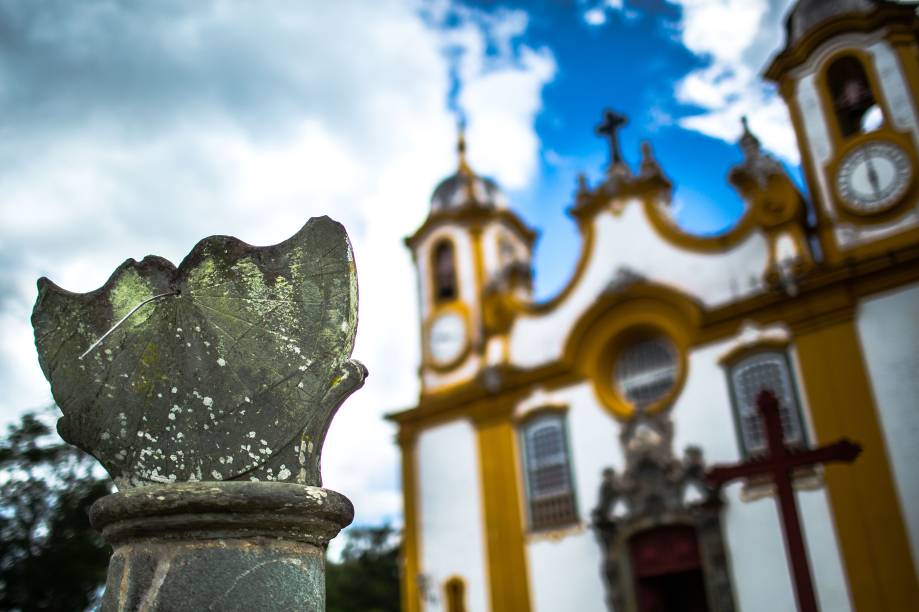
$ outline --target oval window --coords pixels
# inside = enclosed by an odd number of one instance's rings
[[[647,407],[664,398],[675,387],[678,371],[678,356],[676,348],[665,336],[657,336],[639,341],[625,347],[617,356],[614,367],[614,381],[616,390],[621,397],[639,409]]]

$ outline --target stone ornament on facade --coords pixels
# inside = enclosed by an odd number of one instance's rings
[[[620,436],[626,464],[623,474],[618,474],[611,468],[604,469],[597,507],[592,512],[592,524],[603,550],[603,571],[606,582],[609,608],[616,611],[636,609],[636,595],[630,557],[630,544],[633,537],[664,527],[683,526],[692,528],[696,534],[709,607],[716,612],[732,612],[735,608],[729,573],[726,546],[722,535],[720,517],[723,502],[717,491],[705,483],[705,465],[701,450],[693,445],[687,448],[681,460],[672,453],[673,425],[667,412],[653,414],[641,413],[623,425]]]
[[[366,368],[350,358],[357,324],[357,282],[353,253],[343,226],[325,217],[311,220],[291,238],[274,246],[254,247],[226,235],[201,240],[178,267],[157,256],[121,264],[102,288],[86,294],[69,293],[43,277],[32,317],[40,363],[63,415],[57,426],[62,438],[96,456],[122,491],[98,500],[90,511],[91,520],[114,548],[102,610],[201,610],[222,600],[228,609],[255,610],[324,609],[324,545],[352,520],[353,509],[346,497],[321,487],[320,456],[325,435],[336,410],[364,382]]]

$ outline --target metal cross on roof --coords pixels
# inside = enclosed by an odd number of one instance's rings
[[[627,117],[617,113],[607,108],[603,114],[603,121],[595,128],[595,132],[599,135],[607,138],[610,143],[610,167],[614,166],[623,162],[618,137],[618,130],[627,123]]]
[[[799,468],[832,462],[852,462],[861,452],[861,446],[846,439],[813,449],[791,450],[784,445],[782,424],[776,396],[768,390],[762,390],[757,397],[757,409],[764,423],[768,444],[768,453],[734,465],[716,465],[706,472],[706,481],[715,486],[720,486],[730,481],[760,475],[769,475],[775,487],[777,503],[779,507],[786,550],[791,566],[797,604],[800,612],[817,612],[818,608],[810,571],[792,483],[793,471]]]

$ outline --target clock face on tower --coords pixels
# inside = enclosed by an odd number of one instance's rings
[[[882,212],[897,204],[908,189],[912,180],[913,168],[909,157],[901,147],[890,142],[874,141],[859,146],[848,153],[841,161],[835,179],[837,192],[843,205],[849,210],[858,214],[869,214]]]
[[[448,365],[460,357],[467,345],[466,328],[465,318],[458,312],[450,311],[439,315],[433,320],[429,328],[428,341],[429,354],[435,365],[442,366]]]

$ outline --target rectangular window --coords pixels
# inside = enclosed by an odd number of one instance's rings
[[[567,446],[564,416],[557,414],[545,414],[529,419],[522,427],[523,448],[530,529],[541,530],[566,526],[577,522],[578,518]]]
[[[771,391],[777,397],[785,444],[791,447],[806,445],[806,439],[796,390],[787,354],[780,351],[763,351],[748,356],[734,363],[729,369],[729,377],[739,438],[744,456],[761,453],[766,450],[767,444],[764,428],[756,406],[756,396],[764,389]]]

